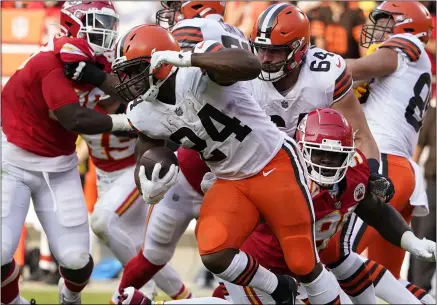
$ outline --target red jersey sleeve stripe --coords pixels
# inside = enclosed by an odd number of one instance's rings
[[[403,53],[407,55],[412,62],[416,61],[420,58],[421,52],[420,48],[412,42],[410,40],[403,38],[399,37],[395,37],[395,38],[390,39],[381,45],[379,48],[396,48],[400,49]]]

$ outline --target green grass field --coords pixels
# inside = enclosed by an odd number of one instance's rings
[[[54,288],[53,291],[41,291],[28,289],[24,289],[19,293],[28,300],[35,299],[36,304],[59,304],[57,288]],[[112,296],[110,292],[86,292],[86,291],[82,293],[82,304],[109,304],[110,297]],[[159,294],[156,300],[164,300],[169,299],[165,295]]]

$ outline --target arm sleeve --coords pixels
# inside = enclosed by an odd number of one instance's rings
[[[370,193],[369,192],[359,204],[355,210],[355,213],[365,222],[377,230],[385,240],[399,247],[401,242],[402,235],[407,231],[411,231],[408,225],[401,216],[391,205],[384,203],[375,196]]]
[[[73,88],[71,81],[66,78],[62,69],[60,68],[51,71],[42,78],[41,87],[44,98],[48,106],[49,110],[53,111],[54,110],[64,105],[71,104],[78,102],[79,98]]]

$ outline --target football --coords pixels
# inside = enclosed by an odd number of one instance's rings
[[[153,147],[149,149],[143,154],[141,158],[137,164],[135,171],[135,181],[138,187],[140,186],[139,179],[138,175],[140,166],[145,166],[145,173],[147,178],[150,179],[155,165],[157,163],[161,163],[162,166],[160,171],[159,178],[163,178],[167,173],[173,163],[178,167],[178,161],[176,156],[174,152],[166,147],[160,146],[158,147]]]

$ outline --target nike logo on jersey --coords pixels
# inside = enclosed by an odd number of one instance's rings
[[[267,172],[264,172],[263,170],[263,176],[266,177],[267,176],[275,170],[277,168],[275,168]]]
[[[336,65],[339,69],[341,66],[341,62],[339,58],[338,59],[338,63]]]

